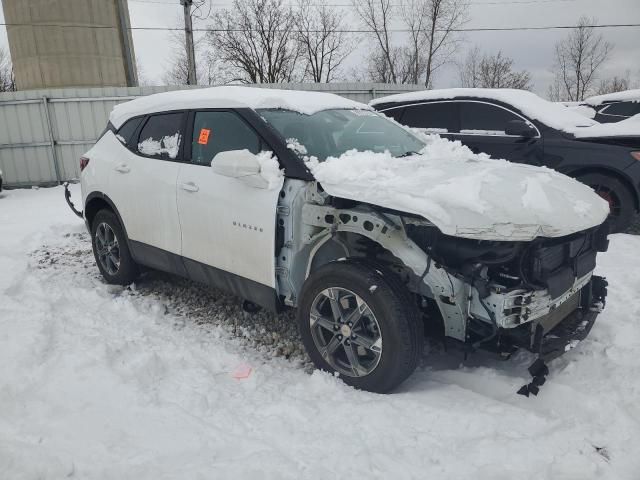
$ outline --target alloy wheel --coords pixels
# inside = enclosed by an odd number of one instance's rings
[[[111,226],[104,222],[99,224],[96,230],[95,237],[96,250],[99,261],[106,272],[110,275],[115,275],[118,271],[120,267],[120,250],[117,238]]]
[[[368,375],[376,368],[380,360],[382,352],[382,337],[379,325],[373,312],[364,300],[352,291],[338,287],[332,287],[321,291],[315,298],[311,306],[310,317],[311,336],[317,349],[328,364],[339,373],[351,377],[359,377]]]

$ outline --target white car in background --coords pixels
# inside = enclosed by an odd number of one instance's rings
[[[419,137],[366,106],[331,94],[236,87],[219,87],[151,95],[115,107],[110,117],[109,128],[81,160],[83,215],[91,235],[96,264],[107,282],[126,285],[136,280],[140,266],[159,269],[230,291],[259,306],[275,311],[297,307],[297,320],[304,345],[317,367],[340,375],[351,386],[377,392],[390,392],[413,372],[422,353],[425,325],[466,349],[486,348],[507,356],[522,347],[540,356],[530,370],[535,379],[520,393],[536,393],[547,370],[543,362],[562,354],[587,335],[605,301],[606,280],[593,275],[597,252],[606,250],[608,205],[587,186],[551,170],[491,159],[436,136]]]

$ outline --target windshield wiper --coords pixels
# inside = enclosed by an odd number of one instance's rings
[[[415,155],[419,155],[419,152],[412,151],[408,151],[402,154],[397,156],[396,158],[401,158]]]

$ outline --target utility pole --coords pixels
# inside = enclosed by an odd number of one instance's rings
[[[197,82],[193,37],[193,33],[191,13],[191,7],[193,3],[193,0],[180,0],[181,5],[183,5],[184,12],[185,28],[186,51],[187,55],[187,85],[196,85]]]

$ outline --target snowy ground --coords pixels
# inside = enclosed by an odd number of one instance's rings
[[[640,307],[636,302],[640,288],[640,237],[614,235],[610,252],[600,258],[598,270],[610,280],[609,304],[587,340],[572,352],[554,362],[549,380],[537,398],[524,398],[514,393],[523,384],[530,355],[520,354],[505,363],[480,354],[463,363],[460,355],[431,344],[418,371],[395,394],[384,396],[355,391],[327,374],[312,371],[301,349],[290,316],[248,315],[239,310],[239,300],[163,274],[148,274],[131,290],[104,285],[94,264],[84,226],[65,206],[61,188],[3,192],[0,199],[0,479],[83,479],[336,478],[531,479],[639,479],[640,463]],[[233,379],[234,371],[246,364],[254,369],[248,379]]]

